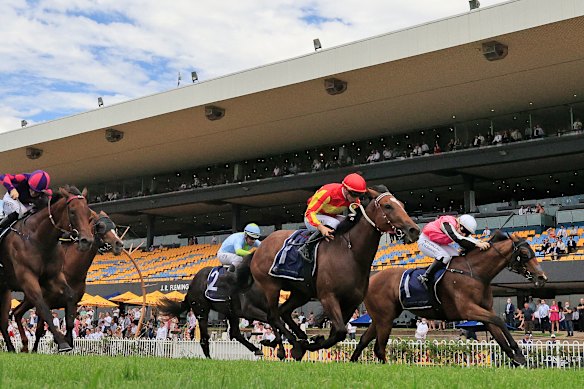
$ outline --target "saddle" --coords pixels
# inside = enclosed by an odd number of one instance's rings
[[[296,231],[288,238],[284,242],[282,247],[277,253],[270,269],[269,274],[274,277],[284,278],[296,281],[303,281],[307,278],[312,278],[316,268],[316,255],[318,247],[318,242],[311,250],[311,257],[315,259],[310,261],[306,261],[299,251],[299,248],[311,237],[312,233],[304,229]]]
[[[427,290],[422,283],[416,278],[425,271],[425,268],[418,268],[416,269],[409,269],[404,272],[400,280],[400,284],[399,297],[402,308],[410,310],[417,309],[426,309],[431,308],[436,304],[441,305],[441,302],[436,291],[438,283],[440,282],[446,272],[445,268],[438,270],[434,277],[428,281],[429,287]]]

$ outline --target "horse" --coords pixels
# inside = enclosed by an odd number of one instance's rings
[[[255,252],[246,257],[237,268],[235,273],[229,273],[236,290],[246,283],[251,272],[254,281],[264,293],[268,306],[268,322],[275,330],[276,342],[280,343],[282,333],[293,346],[291,352],[292,357],[297,360],[301,360],[306,351],[312,351],[333,346],[347,336],[346,324],[354,311],[363,300],[367,291],[371,265],[377,251],[382,234],[386,232],[401,235],[412,241],[416,241],[421,231],[407,214],[402,203],[383,186],[373,189],[369,187],[366,194],[371,201],[364,207],[358,204],[351,205],[353,213],[337,227],[334,240],[328,242],[324,241],[319,244],[315,274],[312,280],[304,281],[296,281],[273,277],[269,273],[276,254],[293,231],[279,230],[269,235]],[[291,314],[294,309],[308,302],[312,298],[317,298],[321,302],[324,312],[330,320],[332,327],[328,338],[320,337],[309,343],[306,335],[292,319]],[[289,299],[278,308],[280,290],[288,290],[292,292]]]
[[[11,297],[11,291],[23,291],[26,299],[35,306],[39,318],[46,322],[58,346],[59,352],[70,351],[71,347],[62,334],[52,323],[50,310],[44,299],[43,288],[50,289],[52,284],[64,282],[63,294],[68,302],[73,300],[73,291],[60,276],[63,262],[62,257],[58,255],[58,240],[64,233],[78,239],[78,246],[81,251],[89,250],[94,240],[90,223],[90,211],[86,198],[87,190],[80,192],[77,188],[68,186],[59,189],[56,202],[52,197],[48,199],[47,206],[33,214],[18,221],[4,238],[0,246],[0,258],[4,266],[4,276],[0,283],[0,329],[9,352],[16,352],[7,331]]]
[[[43,288],[43,294],[48,304],[51,309],[66,308],[66,340],[73,347],[73,334],[74,318],[76,310],[69,312],[82,298],[86,289],[86,279],[88,271],[95,257],[102,247],[112,250],[116,256],[122,253],[123,243],[115,231],[116,226],[106,213],[102,211],[98,214],[93,211],[91,217],[94,240],[89,251],[82,251],[73,244],[73,240],[69,243],[63,243],[59,245],[58,254],[62,257],[63,265],[62,274],[66,282],[74,292],[70,307],[62,292],[65,285],[53,283],[50,290]],[[28,352],[28,339],[22,325],[22,316],[34,305],[26,298],[12,312],[20,333],[22,342],[21,352]],[[37,352],[40,339],[45,335],[44,322],[39,319],[36,329],[33,352]],[[63,280],[60,274],[58,280]]]
[[[229,330],[231,339],[235,339],[256,355],[263,356],[262,351],[246,339],[239,330],[239,318],[245,318],[251,321],[267,322],[267,302],[262,291],[253,285],[243,293],[236,293],[227,301],[223,302],[210,300],[205,294],[207,287],[207,280],[214,267],[205,267],[196,274],[190,284],[187,294],[182,302],[178,302],[163,298],[159,306],[159,310],[162,314],[177,317],[191,308],[199,320],[201,339],[200,343],[206,358],[210,359],[208,323],[209,310],[213,310],[225,315],[229,323]],[[278,351],[279,358],[284,360],[285,352],[282,344]]]
[[[436,293],[442,305],[435,303],[431,309],[414,310],[416,315],[427,318],[451,321],[460,320],[478,320],[485,323],[486,327],[503,350],[516,364],[525,365],[526,361],[518,346],[506,326],[504,320],[497,315],[493,309],[493,295],[489,282],[506,267],[534,282],[536,287],[544,286],[547,279],[530,245],[523,239],[515,235],[507,235],[497,231],[491,239],[491,248],[485,251],[473,250],[464,256],[453,258],[443,278],[437,286]],[[372,276],[365,302],[368,313],[373,322],[362,336],[350,360],[357,361],[364,348],[376,337],[374,352],[379,361],[386,362],[386,345],[393,326],[393,321],[403,310],[399,297],[400,281],[405,270],[401,268],[389,268]]]

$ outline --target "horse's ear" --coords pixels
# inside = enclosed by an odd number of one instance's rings
[[[87,198],[87,195],[88,191],[87,187],[85,187],[82,192],[83,197]]]
[[[59,192],[62,196],[66,198],[69,197],[69,193],[65,188],[61,187],[59,187]]]
[[[370,198],[372,199],[377,198],[380,194],[379,192],[372,188],[367,188],[367,192]]]

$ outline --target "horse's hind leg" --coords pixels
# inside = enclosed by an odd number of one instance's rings
[[[45,328],[45,323],[43,319],[37,318],[37,325],[35,333],[35,340],[32,351],[34,353],[38,352],[38,349],[40,341],[46,333]]]
[[[210,338],[208,330],[208,322],[209,308],[205,306],[205,307],[202,306],[193,301],[190,305],[192,309],[198,320],[199,325],[200,337],[200,344],[204,354],[206,358],[211,359],[210,353],[210,349],[209,340]]]
[[[285,301],[279,308],[280,316],[292,331],[296,335],[297,339],[308,339],[308,336],[292,318],[291,313],[292,315],[293,310],[301,306],[311,299],[305,295],[300,294],[296,292],[292,292],[288,300]]]
[[[375,323],[371,323],[369,327],[361,337],[359,342],[350,359],[351,362],[357,362],[362,352],[369,344],[372,340],[376,338],[377,334]]]
[[[24,294],[29,301],[35,305],[39,317],[47,323],[49,329],[53,335],[54,339],[58,346],[58,351],[60,352],[71,351],[71,346],[66,341],[64,336],[53,324],[49,307],[44,301],[41,288],[36,277],[31,274],[26,274],[22,276],[22,286]]]
[[[246,339],[239,329],[239,322],[238,317],[234,316],[229,316],[228,321],[229,319],[230,330],[230,338],[235,339],[238,341],[257,356],[263,356],[263,352],[258,348]]]
[[[6,346],[8,352],[14,352],[16,351],[11,341],[10,337],[8,333],[8,327],[9,315],[11,299],[11,294],[10,290],[3,290],[0,299],[0,331],[4,339]]]
[[[16,322],[20,336],[22,344],[21,352],[28,353],[29,349],[28,338],[22,324],[22,320],[24,313],[29,310],[32,306],[28,302],[26,298],[22,303],[18,305],[12,313]]]
[[[321,298],[321,302],[324,310],[331,322],[331,330],[329,334],[329,337],[322,341],[311,344],[307,344],[305,348],[310,351],[313,351],[331,347],[346,338],[347,332],[346,325],[343,317],[348,316],[348,312],[344,315],[337,297],[331,293]]]

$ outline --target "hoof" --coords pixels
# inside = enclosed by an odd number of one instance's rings
[[[303,348],[301,344],[297,344],[299,345],[296,345],[292,348],[291,353],[292,358],[296,360],[297,361],[301,361],[306,351],[304,347]]]
[[[69,344],[65,342],[66,343],[60,343],[58,346],[58,352],[60,353],[64,352],[68,352],[72,350],[72,348]]]
[[[263,352],[259,349],[257,349],[254,353],[255,356],[263,357],[264,356]]]
[[[279,344],[275,341],[270,341],[266,339],[265,339],[261,341],[260,340],[260,344],[267,347],[274,348]]]
[[[314,344],[316,343],[320,343],[324,341],[325,337],[322,335],[317,335],[312,337],[311,337],[309,341]]]

